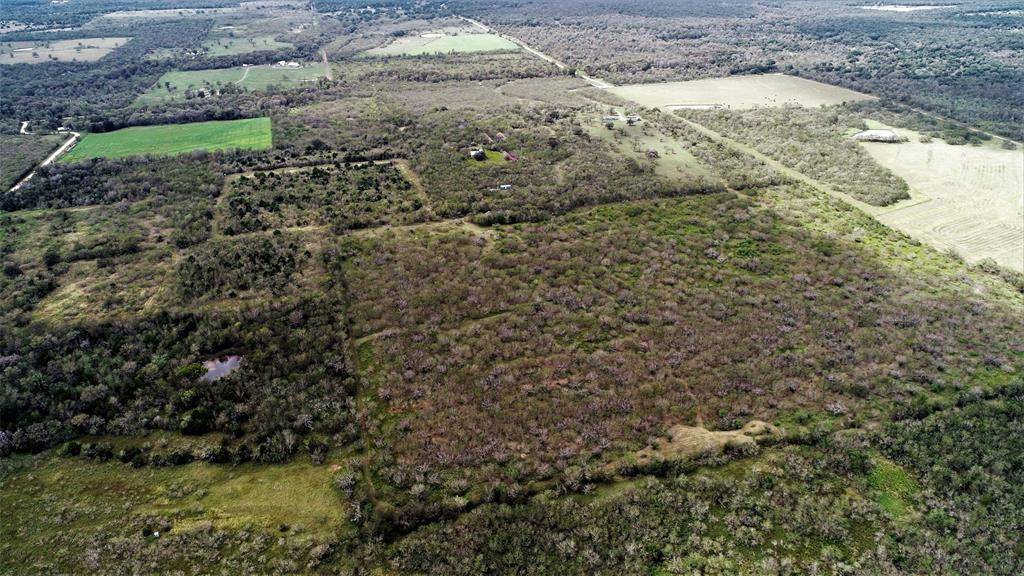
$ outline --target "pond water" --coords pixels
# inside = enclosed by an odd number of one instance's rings
[[[206,361],[202,364],[207,371],[201,379],[208,382],[216,380],[225,376],[237,369],[240,365],[242,357],[237,355],[232,355],[222,358],[217,358]]]

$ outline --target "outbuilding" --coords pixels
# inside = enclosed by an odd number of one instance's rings
[[[860,132],[854,135],[854,138],[859,141],[880,142],[885,142],[894,143],[901,142],[905,140],[893,131],[886,129],[868,129]]]

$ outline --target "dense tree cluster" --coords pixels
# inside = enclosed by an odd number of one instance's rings
[[[273,172],[257,172],[251,177],[243,175],[231,183],[222,203],[225,211],[221,227],[224,233],[229,235],[273,229],[312,226],[329,226],[336,231],[388,224],[408,223],[430,217],[424,208],[420,194],[393,163],[358,165],[337,164],[317,167],[305,171]]]

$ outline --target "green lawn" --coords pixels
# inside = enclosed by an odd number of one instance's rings
[[[203,47],[208,49],[207,56],[219,56],[239,54],[260,51],[270,51],[290,48],[294,48],[293,44],[276,41],[273,35],[250,37],[223,37],[211,39],[204,43]]]
[[[218,85],[236,84],[248,90],[266,90],[272,85],[284,88],[294,87],[319,78],[324,75],[325,69],[321,63],[311,63],[297,69],[277,68],[269,65],[188,71],[174,71],[166,73],[146,92],[138,97],[135,104],[148,105],[185,99],[187,90],[213,89]]]
[[[441,53],[445,54],[453,52],[464,53],[515,50],[520,49],[517,44],[493,34],[474,34],[447,35],[436,37],[412,36],[399,38],[385,46],[367,51],[366,55],[379,56],[390,56],[405,55],[410,56]]]
[[[62,158],[61,162],[72,162],[97,157],[112,158],[146,154],[173,155],[197,150],[266,149],[272,145],[271,122],[269,118],[250,119],[138,127],[133,127],[106,133],[89,133],[67,154]]]

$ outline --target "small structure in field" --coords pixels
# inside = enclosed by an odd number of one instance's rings
[[[513,185],[509,183],[499,184],[499,189],[502,190],[511,190],[513,187]]]
[[[470,150],[469,155],[473,160],[483,161],[487,159],[486,153],[483,149],[477,148]]]
[[[618,116],[608,115],[607,115],[603,117],[603,121],[606,122],[614,122],[622,120],[622,118]]]
[[[635,123],[643,121],[642,120],[642,118],[638,115],[634,114],[626,117],[626,121],[631,125]]]
[[[876,142],[883,142],[896,143],[904,141],[904,139],[893,131],[886,129],[870,129],[859,132],[853,136],[857,141]]]
[[[276,68],[281,68],[294,69],[301,68],[301,64],[295,61],[286,61],[282,60],[277,62],[274,66]]]

